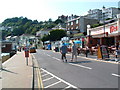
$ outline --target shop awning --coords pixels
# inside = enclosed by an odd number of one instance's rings
[[[82,33],[77,33],[72,36],[74,37],[80,37],[85,35]]]

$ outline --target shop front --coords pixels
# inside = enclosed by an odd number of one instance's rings
[[[113,22],[115,23],[110,23],[106,25],[105,24],[105,28],[104,30],[103,26],[97,27],[98,28],[93,28],[89,29],[90,35],[92,36],[93,40],[94,41],[92,41],[94,45],[100,44],[101,45],[111,46],[117,44],[115,43],[120,42],[120,31],[118,29],[118,22]]]

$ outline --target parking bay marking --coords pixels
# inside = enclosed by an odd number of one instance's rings
[[[43,88],[48,88],[57,84],[61,82],[62,81],[58,81],[58,82],[52,84],[45,87]]]
[[[49,77],[51,78],[44,79],[43,82],[47,81],[55,77]]]
[[[57,82],[58,85],[58,83],[62,82],[68,85],[73,88],[77,88],[77,87],[71,84],[60,78],[51,73],[47,71],[42,68],[40,69],[47,73],[51,75],[53,77],[59,80],[59,82]],[[54,85],[57,83],[53,83],[55,84],[51,84]],[[46,87],[48,87],[47,85]],[[49,86],[50,88],[50,85]]]

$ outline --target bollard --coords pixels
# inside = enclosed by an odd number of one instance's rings
[[[88,50],[86,50],[86,57],[88,57]]]

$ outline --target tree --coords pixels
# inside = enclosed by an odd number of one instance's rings
[[[43,42],[50,40],[49,39],[49,35],[44,35],[42,39],[40,40]]]
[[[59,40],[63,37],[66,36],[66,32],[64,30],[60,29],[58,29],[50,31],[50,40],[53,41]]]

